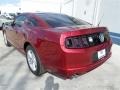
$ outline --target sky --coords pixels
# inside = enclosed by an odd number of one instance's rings
[[[32,12],[30,11],[35,12],[60,12],[60,0],[21,0],[21,11],[25,12],[29,11],[27,12]]]
[[[60,1],[62,0],[0,0],[0,11],[1,9],[2,13],[7,12],[7,13],[12,12],[40,12],[38,11],[45,12],[49,12],[47,11],[51,12],[49,11],[54,12],[60,12]],[[22,9],[19,9],[20,8]]]
[[[20,2],[20,0],[0,0],[0,5],[10,4],[14,4],[14,5]]]

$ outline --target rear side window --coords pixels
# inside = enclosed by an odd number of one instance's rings
[[[29,18],[28,21],[28,25],[31,26],[35,27],[38,26],[38,23],[36,19],[34,18]]]
[[[51,27],[57,27],[70,26],[80,25],[84,25],[89,24],[87,22],[77,19],[76,18],[65,15],[59,14],[52,14],[51,13],[49,14],[50,13],[46,14],[42,13],[44,14],[40,13],[42,14],[38,14],[41,18],[47,22]]]

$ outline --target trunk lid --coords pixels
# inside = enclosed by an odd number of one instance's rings
[[[64,33],[63,31],[61,35],[61,39],[60,42],[61,40],[61,45],[65,45],[69,47],[67,48],[82,48],[94,46],[101,44],[109,40],[110,40],[109,34],[107,28],[105,27],[83,27],[85,28],[81,27],[78,27],[73,29],[72,27],[72,30],[66,31],[66,29]],[[82,43],[83,43],[83,45],[78,45]],[[70,47],[68,46],[71,45]],[[83,47],[78,47],[81,46]],[[66,41],[66,45],[65,43]]]
[[[59,27],[52,29],[48,29],[51,31],[62,34],[67,35],[74,36],[75,35],[76,36],[77,35],[90,34],[98,32],[103,32],[107,31],[107,28],[105,27],[94,27],[91,25],[81,25],[83,26],[78,26],[64,27]]]

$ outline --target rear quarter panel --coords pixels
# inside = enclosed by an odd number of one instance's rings
[[[53,73],[55,71],[56,73],[57,68],[61,67],[63,65],[64,67],[64,61],[61,61],[63,57],[62,57],[63,55],[60,44],[60,40],[61,34],[56,32],[53,32],[49,30],[39,29],[40,30],[35,30],[32,32],[30,41],[32,41],[33,45],[36,50],[38,55],[40,58],[41,62],[44,66],[44,67],[50,71],[51,69]]]

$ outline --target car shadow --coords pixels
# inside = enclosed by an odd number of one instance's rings
[[[59,84],[54,82],[54,78],[51,76],[47,77],[47,78],[45,82],[45,86],[44,90],[59,90]]]
[[[15,49],[14,47],[13,49],[7,52],[7,53],[0,57],[0,63],[2,61],[12,53],[16,50]]]

